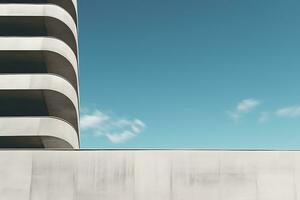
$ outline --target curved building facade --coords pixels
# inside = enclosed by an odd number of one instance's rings
[[[0,148],[64,148],[79,149],[79,112],[78,57],[77,16],[77,4],[76,0],[0,0],[0,121]]]

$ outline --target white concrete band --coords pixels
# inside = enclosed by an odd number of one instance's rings
[[[6,51],[10,50],[21,51],[51,51],[59,54],[65,57],[72,65],[77,76],[77,81],[78,79],[78,68],[77,59],[74,53],[70,47],[67,44],[60,40],[55,38],[45,37],[0,37],[0,51]]]
[[[70,144],[73,148],[78,149],[79,147],[78,136],[76,130],[68,123],[61,119],[50,117],[0,117],[0,137],[3,136],[15,137],[22,136],[27,136],[54,137],[65,141]]]
[[[5,75],[0,75],[0,90],[50,90],[58,92],[64,95],[71,100],[71,101],[76,109],[77,116],[77,120],[79,116],[78,107],[78,97],[76,92],[73,86],[65,79],[56,75],[52,74],[3,74]]]
[[[77,14],[78,14],[78,11],[77,0],[72,0],[73,3]]]
[[[77,44],[78,46],[78,36],[76,24],[70,14],[65,10],[59,6],[52,4],[46,4],[44,5],[40,4],[36,5],[32,4],[0,4],[0,16],[43,16],[52,17],[57,19],[61,21],[67,25],[73,33]]]

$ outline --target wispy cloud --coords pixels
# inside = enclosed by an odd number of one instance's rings
[[[109,120],[109,116],[97,110],[92,113],[83,115],[81,118],[80,125],[82,129],[87,129],[98,128],[101,124],[101,126],[106,122]]]
[[[143,132],[146,127],[145,123],[138,119],[134,119],[130,120],[130,119],[116,117],[100,111],[96,109],[97,110],[91,111],[86,111],[82,116],[80,122],[81,127],[83,134],[91,134],[97,137],[106,137],[110,142],[115,143],[122,143],[127,141],[135,137],[142,132]]]
[[[276,118],[291,118],[289,119],[296,118],[300,118],[300,105],[295,105],[293,106],[287,106],[272,110],[259,111],[257,114],[258,115],[257,122],[261,124],[267,123]],[[227,113],[233,120],[237,122],[246,114],[252,111],[256,108],[261,105],[261,102],[253,98],[249,98],[251,99],[246,99],[239,102],[233,110],[229,111],[227,111]]]
[[[265,123],[269,121],[271,117],[271,114],[268,112],[261,112],[258,120],[259,123]]]
[[[252,98],[251,99],[247,99],[243,100],[237,104],[237,105],[234,111],[229,111],[228,113],[231,118],[236,121],[238,121],[241,117],[243,115],[251,111],[255,108],[259,106],[260,104],[261,103],[257,100]]]
[[[289,106],[291,107],[286,107],[280,108],[276,110],[268,112],[261,112],[258,121],[260,123],[264,123],[269,122],[272,118],[276,117],[281,118],[295,118],[300,117],[300,106]]]
[[[276,111],[276,115],[279,117],[283,117],[292,118],[300,117],[300,106],[290,106],[292,107],[287,107],[279,109]]]
[[[237,106],[237,111],[241,113],[249,112],[250,111],[261,104],[260,103],[258,100],[252,99],[248,99],[241,101]]]

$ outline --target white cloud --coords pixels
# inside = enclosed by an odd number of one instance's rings
[[[300,106],[294,106],[290,107],[287,107],[279,109],[276,111],[276,115],[279,117],[284,117],[293,118],[300,117]]]
[[[247,99],[243,100],[237,104],[237,105],[234,111],[229,111],[228,113],[231,118],[236,121],[238,121],[241,117],[243,115],[251,111],[255,108],[259,106],[260,104],[261,103],[257,100],[252,98],[251,99]]]
[[[136,136],[133,132],[128,131],[124,131],[124,132],[117,134],[108,134],[106,135],[109,140],[113,143],[121,143],[127,141],[132,138]]]
[[[121,118],[115,117],[95,109],[92,113],[90,112],[85,113],[81,118],[80,122],[81,128],[84,134],[91,134],[97,137],[105,137],[113,143],[122,143],[127,141],[135,137],[142,132],[143,132],[146,126],[141,120],[137,119],[132,120]]]
[[[251,110],[261,104],[260,103],[260,102],[254,99],[248,99],[241,101],[237,106],[236,110],[241,113],[247,112],[251,111]]]
[[[86,114],[82,116],[80,121],[80,125],[82,129],[87,129],[96,128],[100,125],[102,125],[105,121],[109,120],[109,117],[106,115],[98,111],[93,112],[95,113],[90,114]]]

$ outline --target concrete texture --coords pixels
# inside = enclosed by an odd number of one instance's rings
[[[37,74],[25,75],[27,74],[9,75],[0,75],[0,116],[44,116],[48,115],[63,119],[69,123],[78,131],[79,129],[79,123],[78,100],[76,91],[70,83],[63,78],[52,74]],[[17,109],[22,104],[32,107],[29,111],[21,108]],[[32,92],[41,91],[41,93],[35,94]],[[0,131],[5,133],[0,125]],[[28,134],[25,129],[23,134]],[[21,127],[22,121],[18,121]],[[44,107],[43,111],[41,107]],[[1,117],[0,122],[1,124]]]
[[[74,21],[77,21],[77,1],[75,0],[0,0],[0,4],[16,4],[41,5],[56,5],[64,9],[73,17]]]
[[[156,150],[146,151],[101,151],[0,151],[0,189],[1,199],[10,200],[203,200],[300,200],[300,152],[242,151],[186,151],[182,150],[174,151],[167,150],[163,151]]]
[[[78,48],[77,15],[77,4],[76,0],[0,0],[0,76],[0,148],[79,148],[79,96],[78,73]],[[0,190],[0,200],[2,199],[1,194]]]
[[[0,140],[0,148],[4,148],[14,146],[9,143],[13,143],[20,137],[20,141],[18,147],[25,148],[23,147],[36,148],[70,148],[79,149],[79,142],[78,135],[76,131],[72,126],[61,119],[52,117],[0,117],[0,125],[2,134]],[[33,141],[34,138],[38,138],[37,142],[31,142],[29,146],[27,141]],[[9,137],[13,138],[10,140],[7,138]],[[18,124],[18,126],[15,125]]]
[[[0,75],[0,90],[49,90],[56,91],[68,97],[73,104],[76,109],[77,115],[78,113],[78,101],[77,94],[73,86],[67,81],[62,77],[56,75],[50,74],[29,74],[31,75],[25,74],[4,74]],[[61,106],[58,103],[57,107]],[[66,109],[63,107],[59,108],[62,109]]]
[[[76,37],[76,41],[77,39],[77,28],[75,22],[69,13],[65,10],[59,6],[48,4],[36,4],[38,5],[30,4],[1,4],[0,2],[0,17],[3,16],[40,16],[51,17],[57,19],[61,21],[67,26],[68,26]]]
[[[76,56],[69,46],[60,40],[54,38],[44,37],[0,37],[0,54],[2,50],[3,51],[47,51],[54,52],[66,58],[72,65],[77,75],[78,67]]]

